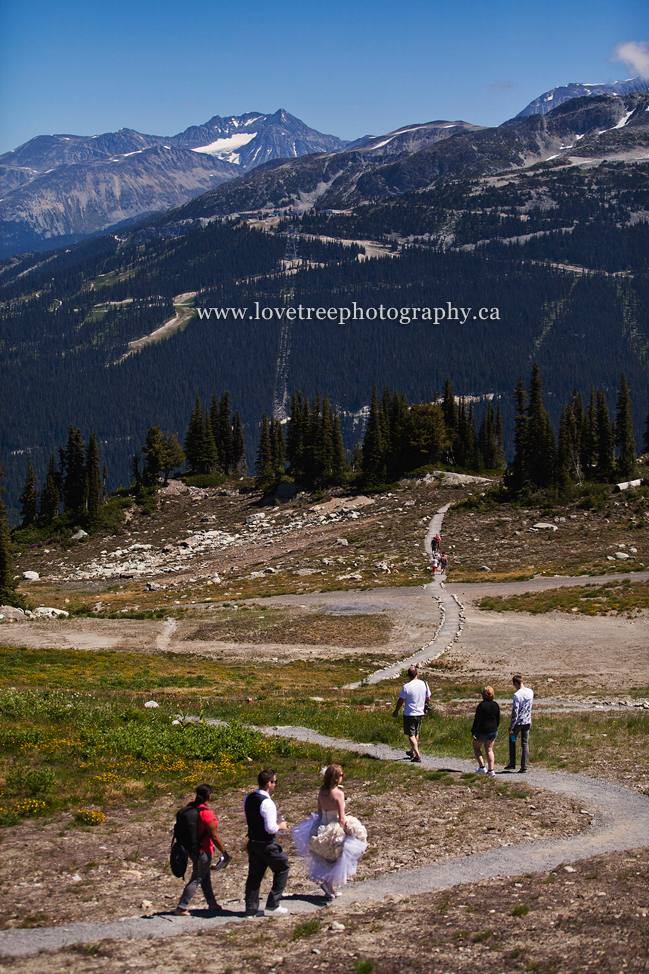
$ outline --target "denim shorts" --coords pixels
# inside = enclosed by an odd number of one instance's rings
[[[480,734],[476,735],[476,740],[480,743],[484,743],[488,741],[495,741],[498,735],[497,731],[490,734]]]

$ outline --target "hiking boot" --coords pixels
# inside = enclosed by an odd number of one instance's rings
[[[511,764],[509,764],[504,767],[505,772],[506,771],[509,771],[516,770],[516,766]]]
[[[273,917],[287,915],[289,911],[286,907],[279,906],[273,910],[265,909],[265,916]]]

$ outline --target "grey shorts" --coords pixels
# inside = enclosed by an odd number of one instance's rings
[[[409,737],[414,737],[419,736],[421,724],[423,717],[422,715],[416,716],[403,716],[403,726],[404,734]]]

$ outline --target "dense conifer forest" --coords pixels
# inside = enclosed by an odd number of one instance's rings
[[[354,215],[310,213],[263,231],[237,220],[192,226],[146,227],[118,238],[112,234],[63,251],[12,258],[0,263],[1,348],[3,363],[0,451],[11,523],[18,521],[28,459],[40,486],[46,479],[52,450],[67,441],[71,420],[87,442],[94,430],[109,490],[130,480],[129,462],[154,426],[183,445],[189,412],[199,396],[204,419],[215,390],[229,389],[247,447],[247,465],[252,470],[266,412],[270,436],[274,405],[286,390],[298,390],[310,402],[325,394],[338,422],[347,460],[363,432],[372,387],[389,387],[423,408],[441,398],[449,375],[455,395],[473,407],[477,434],[490,404],[500,405],[501,447],[509,461],[514,453],[517,410],[514,389],[536,360],[544,380],[546,409],[556,431],[574,390],[598,390],[613,413],[622,373],[628,385],[636,443],[640,440],[649,401],[649,281],[647,273],[647,223],[633,215],[649,210],[649,165],[607,164],[586,171],[546,163],[500,181],[452,180],[434,191],[405,194],[359,208]],[[242,319],[188,318],[165,339],[127,356],[129,345],[173,318],[181,295],[187,307],[248,308]],[[299,307],[356,308],[356,317],[346,321],[296,320],[289,324],[278,313]],[[299,260],[286,263],[287,225],[295,224]],[[363,240],[387,243],[392,255],[366,257]],[[439,308],[437,324],[399,309]],[[366,316],[365,311],[394,307],[396,319]],[[265,320],[255,318],[254,304],[279,311]]]

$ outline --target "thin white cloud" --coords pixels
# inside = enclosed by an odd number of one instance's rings
[[[639,76],[645,78],[649,78],[649,48],[646,42],[625,42],[617,45],[614,50],[611,60],[624,62]]]

